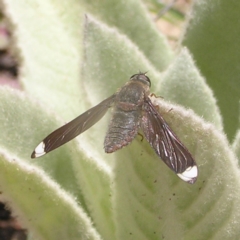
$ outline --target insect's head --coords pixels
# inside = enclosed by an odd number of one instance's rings
[[[140,81],[150,87],[151,87],[151,83],[150,79],[146,76],[146,73],[139,73],[137,74],[133,74],[135,75],[131,76],[130,80],[136,81]]]

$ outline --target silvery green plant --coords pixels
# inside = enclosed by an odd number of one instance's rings
[[[240,132],[235,128],[236,137],[231,146],[225,134],[231,139],[233,129],[226,125],[224,134],[223,122],[234,125],[234,118],[228,119],[227,109],[232,106],[216,98],[213,92],[222,91],[227,101],[239,99],[239,88],[228,94],[225,82],[234,84],[239,75],[238,61],[239,55],[236,35],[239,30],[237,23],[240,3],[221,0],[217,1],[197,0],[193,6],[180,41],[178,51],[173,52],[167,43],[165,37],[158,32],[141,1],[132,0],[128,1],[80,1],[1,0],[4,12],[12,28],[13,38],[13,48],[19,60],[21,91],[0,86],[0,182],[1,200],[6,202],[20,222],[29,231],[29,239],[94,239],[171,239],[239,239],[240,197],[240,175],[237,157],[240,152]],[[139,136],[128,146],[112,154],[104,154],[103,141],[107,128],[108,116],[75,140],[39,159],[30,159],[30,154],[36,146],[46,135],[113,93],[139,70],[148,71],[148,75],[152,82],[152,92],[162,97],[155,101],[161,114],[192,153],[199,167],[199,177],[194,186],[183,182],[163,164],[146,141]],[[222,79],[216,90],[211,88],[218,79]]]

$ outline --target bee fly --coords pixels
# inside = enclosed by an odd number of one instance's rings
[[[36,147],[31,156],[31,158],[39,157],[59,147],[74,138],[88,129],[101,119],[110,107],[113,107],[113,112],[104,142],[104,148],[106,153],[111,153],[116,151],[129,144],[134,139],[137,134],[139,129],[141,128],[147,140],[156,153],[170,169],[174,171],[181,179],[189,183],[193,183],[197,180],[198,171],[197,166],[192,156],[185,146],[181,142],[157,110],[149,98],[151,82],[149,78],[143,72],[132,76],[128,82],[114,94],[97,105],[82,114],[70,122],[56,130],[49,135]]]

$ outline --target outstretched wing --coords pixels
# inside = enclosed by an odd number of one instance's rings
[[[88,129],[101,119],[104,116],[108,109],[112,104],[115,98],[115,95],[112,95],[112,96],[106,99],[94,107],[85,112],[76,118],[65,125],[59,128],[46,137],[40,144],[36,147],[31,156],[31,158],[39,157],[59,147],[67,142],[71,140]]]
[[[166,165],[176,173],[180,178],[189,183],[193,183],[197,180],[198,171],[197,166],[192,156],[185,146],[180,141],[166,122],[156,109],[150,99],[147,97],[143,107],[143,111],[141,125],[142,129],[147,140],[153,148],[159,157],[164,161]]]

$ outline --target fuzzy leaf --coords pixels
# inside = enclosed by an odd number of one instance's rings
[[[63,116],[71,118],[79,111],[84,104],[84,101],[79,101],[81,96],[81,86],[79,81],[80,77],[81,55],[81,42],[82,36],[80,20],[82,12],[80,4],[73,0],[64,3],[55,1],[44,1],[36,0],[32,1],[26,0],[21,1],[7,0],[1,0],[9,20],[12,24],[14,32],[15,50],[18,51],[20,66],[20,81],[22,82],[24,89],[47,106],[57,112],[62,112]],[[67,11],[67,16],[64,12]]]
[[[221,115],[212,91],[206,83],[204,78],[200,75],[199,71],[195,65],[190,54],[186,48],[184,48],[177,57],[164,74],[163,79],[159,84],[159,92],[161,96],[170,101],[192,109],[200,116],[204,118],[205,120],[213,123],[218,129],[223,130]]]
[[[239,219],[240,215],[239,204],[240,183],[239,181],[240,173],[238,168],[236,159],[229,148],[225,136],[215,129],[213,125],[205,123],[190,110],[187,111],[182,108],[175,105],[171,105],[159,99],[154,99],[154,104],[159,106],[159,110],[166,120],[193,155],[199,167],[199,176],[197,181],[193,186],[182,181],[159,159],[146,141],[141,142],[140,137],[129,146],[116,153],[115,179],[113,187],[114,209],[117,225],[117,239],[190,239],[237,239],[240,237],[239,230]]]
[[[17,158],[13,158],[2,149],[1,148],[0,161],[0,184],[1,190],[4,195],[3,199],[7,201],[13,211],[19,218],[24,226],[34,233],[35,238],[44,240],[47,239],[55,240],[64,239],[85,239],[100,240],[101,238],[94,228],[93,228],[90,220],[86,214],[69,194],[64,191],[41,170],[26,163]]]
[[[74,239],[81,234],[98,237],[96,230],[103,239],[220,239],[239,239],[239,171],[236,158],[230,149],[224,135],[218,132],[213,125],[205,123],[191,111],[187,111],[175,105],[171,105],[159,100],[153,100],[169,124],[193,154],[199,167],[199,177],[194,186],[184,183],[162,163],[146,141],[141,142],[139,137],[130,145],[115,153],[108,155],[104,153],[102,146],[106,125],[103,121],[95,126],[76,140],[40,159],[31,160],[31,164],[38,164],[45,172],[29,165],[29,155],[41,139],[64,122],[49,113],[50,109],[69,120],[78,113],[109,96],[139,70],[148,71],[153,84],[152,92],[160,93],[153,88],[157,85],[169,94],[169,99],[189,107],[221,129],[221,119],[214,98],[196,69],[188,53],[183,51],[168,70],[162,83],[158,70],[164,69],[170,62],[172,55],[162,36],[158,35],[139,1],[129,1],[127,5],[124,1],[113,2],[105,0],[100,2],[72,1],[61,3],[57,1],[22,0],[21,4],[11,0],[1,0],[5,10],[15,29],[15,41],[23,60],[21,66],[22,82],[26,91],[42,104],[35,103],[32,98],[18,92],[5,89],[0,90],[0,119],[2,123],[0,145],[1,151],[0,169],[10,168],[1,175],[0,183],[3,194],[13,208],[26,221],[32,215],[38,216],[39,206],[29,210],[25,203],[29,189],[37,189],[37,193],[30,194],[30,200],[34,202],[46,192],[52,191],[42,202],[50,206],[59,198],[59,209],[52,208],[52,214],[47,217],[46,225],[39,229],[32,225],[27,225],[32,232],[42,232],[47,233],[54,228],[58,228],[58,220],[65,211],[70,211],[69,222],[63,226],[68,228],[65,232],[73,230],[69,238],[62,234],[59,238]],[[188,79],[175,88],[177,81],[174,72],[183,79]],[[186,88],[189,96],[186,101],[182,96],[181,91]],[[16,196],[23,183],[25,196]],[[25,182],[24,176],[30,176],[29,169],[33,169],[33,181],[28,177]],[[82,13],[87,10],[86,24],[81,24],[84,18]],[[76,229],[78,219],[85,228]],[[12,189],[9,181],[18,177]],[[66,204],[66,199],[71,199],[73,208]],[[189,86],[195,89],[197,96],[193,96]],[[80,210],[84,213],[78,218],[74,218]],[[91,228],[89,217],[97,230]],[[82,25],[86,34],[81,38]],[[114,164],[114,170],[109,166],[105,162]],[[187,77],[183,70],[183,64],[187,71]],[[16,168],[16,164],[20,170],[18,175]],[[81,78],[80,66],[83,65]],[[176,91],[177,98],[173,97]],[[73,212],[75,206],[78,210]]]
[[[126,35],[135,45],[139,47],[144,55],[148,58],[152,65],[161,70],[165,69],[171,61],[173,54],[167,42],[165,37],[158,32],[156,27],[151,20],[147,13],[146,8],[143,3],[139,0],[128,0],[127,5],[125,0],[120,0],[116,1],[108,0],[103,0],[99,1],[91,0],[82,0],[82,1],[86,7],[87,11],[109,26],[116,28],[122,34]]]
[[[202,0],[194,1],[192,12],[190,14],[191,17],[183,40],[183,44],[186,45],[192,54],[201,73],[206,79],[209,85],[213,90],[218,100],[219,107],[222,113],[224,121],[224,128],[230,140],[232,139],[235,134],[238,127],[239,120],[238,118],[239,114],[235,114],[239,111],[240,82],[239,78],[240,72],[239,64],[240,60],[239,47],[238,38],[240,34],[239,16],[240,6],[240,1],[230,0],[231,1],[220,0],[216,1]]]
[[[89,98],[93,102],[98,102],[116,92],[117,89],[126,83],[126,82],[131,76],[139,71],[143,72],[148,71],[150,76],[159,76],[159,74],[148,60],[134,43],[124,35],[123,35],[116,29],[110,28],[101,22],[91,16],[86,16],[84,46],[85,59],[83,67],[84,79],[84,85]]]
[[[52,130],[57,127],[56,120],[48,115],[31,99],[27,98],[23,93],[4,87],[0,87],[0,121],[4,124],[0,124],[0,129],[1,133],[0,144],[5,149],[12,154],[32,164],[35,164],[42,167],[53,178],[61,184],[61,186],[74,194],[77,194],[77,185],[75,184],[75,180],[71,162],[71,150],[66,151],[66,147],[57,152],[54,159],[50,155],[43,159],[31,159],[30,156],[34,148],[41,140],[44,136]]]
[[[233,150],[238,158],[240,162],[240,130],[238,130],[232,145],[233,149]]]
[[[76,202],[80,203],[84,209],[92,219],[96,227],[102,236],[110,239],[114,239],[114,227],[111,215],[110,188],[111,175],[109,167],[104,164],[103,160],[98,157],[90,154],[91,150],[82,142],[81,146],[74,141],[39,159],[30,159],[30,154],[39,142],[44,137],[60,124],[59,120],[57,121],[55,116],[46,112],[45,108],[43,108],[35,103],[32,99],[27,97],[21,92],[4,87],[0,89],[0,120],[3,124],[0,125],[1,136],[0,141],[0,147],[7,150],[11,155],[12,158],[20,158],[29,164],[38,166],[44,169],[47,174],[54,180],[60,184],[63,189],[75,196]],[[97,195],[100,200],[96,200],[96,193]],[[59,221],[56,216],[55,221]],[[18,203],[16,198],[16,205]]]

